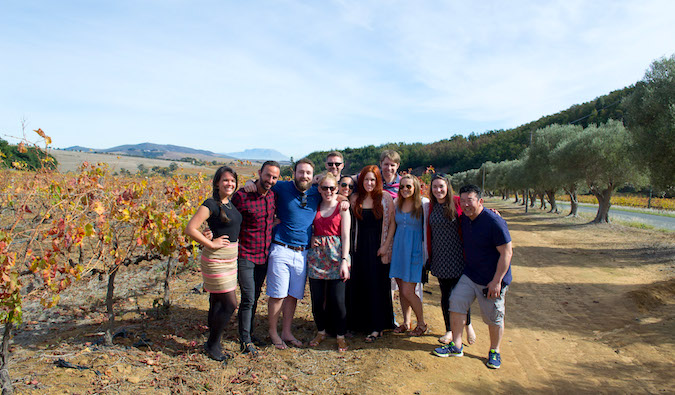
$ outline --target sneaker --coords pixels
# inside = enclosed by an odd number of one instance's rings
[[[501,365],[501,360],[500,353],[496,352],[493,348],[489,352],[488,360],[486,364],[487,367],[494,369],[499,369]]]
[[[437,356],[442,357],[447,357],[451,356],[458,357],[463,357],[463,345],[460,349],[456,347],[454,342],[450,342],[450,343],[441,347],[435,348],[432,353]]]

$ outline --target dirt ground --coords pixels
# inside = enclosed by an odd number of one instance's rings
[[[437,358],[430,354],[444,330],[440,306],[440,291],[434,278],[425,288],[425,311],[432,333],[418,338],[388,333],[374,344],[366,344],[361,337],[350,340],[350,351],[341,354],[335,351],[335,339],[329,339],[316,349],[302,348],[279,351],[267,344],[256,358],[238,354],[226,367],[205,357],[201,350],[206,337],[207,296],[193,289],[202,281],[194,267],[182,270],[172,281],[173,306],[165,313],[153,306],[153,301],[161,297],[162,262],[128,268],[117,277],[117,326],[121,331],[113,347],[101,346],[106,278],[88,277],[71,290],[56,309],[45,311],[33,301],[25,303],[24,323],[14,338],[11,370],[16,392],[29,394],[90,393],[282,393],[289,392],[358,394],[367,393],[425,394],[490,392],[497,393],[653,393],[672,392],[675,348],[675,241],[672,233],[629,228],[617,225],[586,225],[582,219],[570,219],[533,210],[527,215],[520,206],[495,200],[487,204],[500,210],[508,222],[514,244],[513,271],[514,281],[507,295],[506,329],[502,349],[502,369],[490,370],[485,365],[489,345],[487,327],[479,320],[478,307],[474,305],[477,343],[466,347],[464,358]],[[314,335],[308,293],[296,312],[296,336],[308,342]],[[265,299],[259,308],[259,324],[254,334],[265,341],[266,300]],[[234,320],[223,345],[233,353],[238,350]],[[71,364],[82,369],[58,367],[58,360]]]

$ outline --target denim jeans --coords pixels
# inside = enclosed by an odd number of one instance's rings
[[[239,258],[238,263],[238,280],[241,296],[241,300],[239,305],[238,318],[239,336],[242,343],[251,343],[251,334],[254,327],[254,321],[257,304],[266,275],[267,271],[267,263],[258,265],[248,260]]]

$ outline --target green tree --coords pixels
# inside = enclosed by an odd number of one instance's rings
[[[637,145],[637,149],[641,162],[649,169],[651,182],[654,187],[664,190],[675,187],[675,54],[667,58],[662,58],[653,62],[641,81],[637,83],[633,93],[624,100],[623,104],[626,110],[626,125]]]
[[[591,125],[563,143],[556,149],[559,160],[567,161],[570,171],[575,172],[579,178],[585,180],[591,193],[597,198],[599,206],[593,223],[609,222],[608,214],[610,207],[610,198],[616,189],[628,183],[636,185],[643,185],[645,178],[643,173],[639,170],[633,155],[634,146],[631,136],[620,121],[609,121],[599,126]]]

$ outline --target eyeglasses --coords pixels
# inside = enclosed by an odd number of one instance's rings
[[[302,208],[305,208],[307,205],[307,195],[304,193],[302,193],[300,197],[301,197],[301,202],[300,204]]]
[[[322,186],[320,187],[322,191],[326,191],[330,190],[331,191],[335,191],[336,187],[334,186]]]
[[[354,189],[354,185],[352,184],[343,182],[339,185],[343,188],[348,187],[350,189]]]
[[[404,185],[400,185],[400,189],[405,189],[412,190],[414,187],[415,186],[411,184],[408,184]]]
[[[329,167],[338,167],[343,164],[342,163],[342,162],[326,162],[326,165]]]

